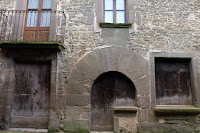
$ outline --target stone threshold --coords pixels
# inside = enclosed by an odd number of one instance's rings
[[[48,129],[41,129],[27,128],[11,128],[9,129],[8,130],[8,131],[21,132],[26,132],[39,133],[47,133],[48,131]]]
[[[156,106],[158,107],[154,107],[154,110],[156,114],[161,115],[195,115],[200,114],[200,108],[199,108],[192,106]]]

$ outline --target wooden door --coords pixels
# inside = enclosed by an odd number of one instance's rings
[[[92,130],[95,131],[113,131],[113,107],[116,106],[134,106],[135,104],[135,89],[134,85],[130,79],[124,75],[118,72],[108,72],[99,76],[94,83],[92,87],[91,98],[91,116]]]
[[[24,33],[24,40],[27,41],[48,41],[49,36],[49,32],[50,22],[51,12],[52,0],[28,0],[27,10],[26,19],[26,23]]]
[[[17,62],[16,64],[15,85],[13,97],[13,101],[11,115],[11,128],[36,128],[43,129],[48,128],[49,113],[50,83],[50,64],[47,62]]]
[[[186,59],[160,58],[156,58],[155,61],[155,76],[156,96],[156,104],[159,105],[192,105],[192,87],[191,83],[190,64],[191,60],[190,59]]]

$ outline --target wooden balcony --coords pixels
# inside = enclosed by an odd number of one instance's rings
[[[12,43],[22,44],[24,41],[24,44],[54,44],[59,43],[57,44],[62,44],[64,43],[64,39],[66,23],[66,19],[65,15],[63,11],[55,11],[43,10],[41,11],[35,10],[29,11],[31,10],[0,10],[0,43],[3,44],[14,44]],[[1,45],[0,48],[2,48]]]

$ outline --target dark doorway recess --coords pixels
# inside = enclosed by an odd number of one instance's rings
[[[49,114],[50,89],[50,70],[51,66],[50,62],[34,61],[16,61],[15,83],[15,85],[13,95],[13,101],[11,115],[11,128],[31,128],[46,129],[48,128]]]
[[[191,59],[183,59],[165,58],[156,58],[155,61],[155,75],[156,95],[156,101],[157,105],[192,105],[192,89],[191,82],[190,65]]]
[[[119,72],[111,71],[112,72],[108,72],[104,73],[97,78],[93,84],[91,92],[91,130],[96,131],[113,131],[113,107],[116,106],[134,106],[135,104],[135,87],[133,83],[128,77],[123,74]]]

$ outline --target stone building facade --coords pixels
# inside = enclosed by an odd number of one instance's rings
[[[171,1],[173,0],[125,0],[126,6],[126,23],[120,24],[104,23],[104,0],[52,0],[54,3],[52,10],[56,10],[63,11],[65,18],[64,27],[63,40],[61,48],[53,49],[48,47],[42,48],[24,47],[26,41],[23,40],[11,42],[11,46],[5,48],[1,46],[0,59],[0,129],[21,128],[27,128],[23,121],[31,123],[29,128],[40,128],[47,127],[49,132],[59,132],[57,131],[72,132],[113,131],[117,133],[122,132],[141,132],[146,130],[152,132],[188,132],[186,133],[200,132],[200,72],[200,51],[200,19],[199,0]],[[17,81],[17,75],[24,72],[19,67],[25,62],[38,62],[35,64],[50,64],[49,67],[48,113],[43,116],[44,110],[30,116],[22,115],[18,120],[13,107],[15,102],[14,95],[17,95],[15,90]],[[102,81],[98,79],[104,74],[109,75],[109,71],[115,74],[123,75],[130,80],[134,94],[129,98],[134,102],[129,105],[123,104],[124,98],[128,101],[126,97],[129,93],[119,90],[125,93],[124,97],[117,97],[114,101],[111,97],[112,104],[108,107],[110,114],[106,115],[106,107],[102,113],[99,104],[104,104],[105,108],[110,101],[106,101],[106,96],[110,96],[114,90],[110,93],[105,90],[96,92],[92,89],[98,88],[98,84],[107,85]],[[27,7],[27,0],[0,0],[1,15],[6,11],[18,10],[23,7]],[[103,120],[104,116],[112,119],[109,127],[105,124],[107,120]],[[0,21],[0,32],[2,36],[4,24],[2,18]],[[57,34],[61,28],[58,26],[54,30]],[[100,117],[96,117],[98,112],[95,115],[96,108],[100,113]],[[118,100],[120,102],[119,106],[112,105]],[[25,81],[32,81],[29,73],[30,80],[25,76]],[[46,119],[48,125],[41,126]],[[161,72],[165,76],[158,77]],[[102,97],[104,102],[98,103]],[[96,104],[94,99],[99,96]],[[30,92],[31,97],[36,93]],[[9,45],[6,43],[1,43],[1,45]],[[28,66],[23,69],[28,71]],[[173,76],[168,73],[173,73],[176,72]],[[8,42],[5,40],[1,40],[1,42]],[[177,87],[177,91],[172,90]],[[39,97],[39,102],[43,98]],[[98,120],[103,122],[99,124]],[[22,49],[19,45],[23,45]],[[160,63],[163,67],[159,67]],[[162,91],[161,95],[158,91]],[[30,118],[29,122],[26,118]],[[96,120],[98,124],[94,122]]]

